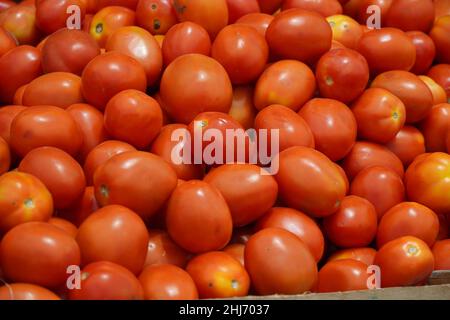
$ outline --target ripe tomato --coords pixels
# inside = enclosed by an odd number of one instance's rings
[[[244,265],[244,255],[245,245],[243,244],[238,243],[234,244],[231,244],[227,246],[222,251],[228,254],[232,257],[236,259],[243,267]]]
[[[325,18],[318,13],[301,9],[290,9],[277,14],[269,26],[266,33],[266,39],[273,54],[284,59],[293,59],[308,63],[314,63],[326,52],[331,48],[332,34],[331,28]]]
[[[18,88],[15,93],[13,99],[13,105],[21,106],[23,101],[23,95],[25,90],[28,85],[29,84],[27,84]]]
[[[101,208],[86,218],[79,228],[76,239],[81,251],[81,261],[83,265],[98,261],[108,261],[116,263],[125,267],[136,275],[142,270],[146,258],[148,242],[149,238],[146,226],[141,218],[134,212],[122,206],[114,205]]]
[[[78,231],[77,227],[69,221],[58,217],[53,217],[48,220],[48,223],[53,225],[59,228],[64,231],[75,239],[76,236]]]
[[[229,207],[233,221],[233,225],[238,227],[250,224],[258,219],[274,205],[277,197],[278,189],[277,183],[273,176],[261,174],[261,168],[255,165],[249,164],[227,164],[214,169],[207,174],[204,181],[217,188],[223,196]]]
[[[301,62],[293,60],[281,60],[269,66],[262,74],[256,83],[254,95],[254,101],[255,107],[259,110],[274,104],[280,104],[297,111],[313,96],[316,86],[316,82],[314,74],[308,66]]]
[[[277,228],[266,228],[254,234],[249,240],[245,249],[245,265],[251,279],[252,285],[257,294],[263,295],[278,294],[300,294],[304,292],[309,291],[315,286],[318,276],[316,263],[306,244],[293,234],[285,230]]]
[[[450,99],[450,65],[444,64],[434,65],[429,71],[427,75],[431,78],[437,83],[446,91],[448,99],[449,97]]]
[[[186,250],[193,253],[201,253],[221,249],[230,241],[232,232],[232,218],[229,209],[225,200],[218,189],[206,182],[196,180],[192,180],[179,185],[172,194],[169,201],[166,214],[166,221],[168,233],[177,244]]]
[[[239,122],[245,130],[253,127],[257,111],[254,106],[253,101],[253,86],[233,86],[233,98],[229,114],[232,118]]]
[[[398,28],[404,31],[411,31],[416,30],[425,32],[429,31],[433,24],[434,18],[434,8],[432,0],[394,0],[390,6],[386,17],[385,18],[385,25],[389,27]]]
[[[247,84],[252,82],[258,78],[265,69],[269,54],[269,49],[264,37],[259,34],[254,28],[237,24],[228,26],[220,31],[214,41],[211,53],[212,57],[222,64],[229,76],[232,84]]]
[[[17,41],[13,35],[2,27],[0,27],[0,57],[10,50],[16,47],[17,45]]]
[[[381,284],[383,288],[388,287],[411,286],[419,283],[428,278],[434,268],[434,260],[433,255],[426,243],[419,239],[411,236],[405,236],[391,241],[385,244],[377,253],[375,257],[374,264],[380,267],[381,271]]]
[[[177,23],[177,19],[175,11],[171,0],[139,0],[136,9],[136,24],[141,27],[145,29],[154,35],[164,35],[171,27]]]
[[[39,285],[46,287],[57,287],[64,284],[68,276],[66,272],[68,266],[80,264],[80,250],[77,243],[74,238],[59,228],[48,223],[42,222],[29,222],[17,226],[5,234],[0,245],[0,252],[2,271],[7,278],[15,282],[21,282]]]
[[[447,133],[450,127],[450,104],[444,103],[433,106],[430,112],[426,118],[422,121],[421,126],[421,130],[424,136],[425,140],[426,148],[427,152],[446,152],[447,148],[446,142],[447,138]]]
[[[450,15],[450,3],[446,0],[434,0],[435,18],[436,19],[440,18],[441,16]]]
[[[58,213],[59,216],[71,222],[78,227],[87,217],[99,208],[97,202],[95,198],[94,190],[95,189],[91,186],[85,188],[84,192],[81,198],[78,199],[70,208],[63,210],[59,210]]]
[[[210,55],[211,47],[211,40],[206,30],[201,26],[195,23],[187,21],[175,25],[169,29],[165,36],[162,46],[162,51],[164,63],[167,66],[178,57],[185,54],[194,53],[202,54],[208,56]]]
[[[190,254],[176,244],[170,237],[167,232],[159,230],[149,230],[149,240],[147,248],[147,253],[145,262],[144,266],[154,265],[167,264],[173,265],[184,269],[190,257]]]
[[[380,29],[375,29],[365,33],[362,36],[357,49],[367,60],[371,71],[374,75],[391,70],[409,70],[414,66],[416,59],[416,50],[412,41],[403,31],[393,28],[384,28]]]
[[[418,155],[425,153],[425,140],[423,134],[416,128],[412,126],[404,126],[393,139],[386,144],[386,147],[392,151],[402,162],[405,167],[408,167]]]
[[[33,45],[38,39],[40,35],[36,25],[36,10],[35,6],[25,5],[17,5],[9,8],[5,10],[0,13],[0,27],[2,27],[7,31],[9,31],[17,40],[20,45],[27,44]]]
[[[299,114],[305,120],[312,131],[314,138],[316,149],[324,154],[334,161],[342,159],[351,149],[356,141],[357,133],[357,126],[355,118],[350,109],[344,104],[338,101],[330,99],[321,99],[317,98],[311,100],[300,109]]]
[[[273,161],[279,161],[279,170],[275,177],[278,183],[279,189],[279,193],[284,202],[290,207],[304,212],[311,216],[320,217],[324,217],[333,214],[339,207],[347,191],[347,182],[345,177],[338,166],[321,153],[315,150],[304,147],[293,147],[281,152]]]
[[[13,283],[0,287],[0,300],[60,300],[60,298],[54,293],[47,289],[43,287],[31,284],[17,283]]]
[[[175,171],[161,158],[151,153],[135,151],[131,151],[115,155],[96,170],[94,176],[94,183],[96,199],[101,206],[116,204],[122,205],[127,207],[139,214],[144,219],[149,218],[162,208],[177,184],[177,177]],[[144,183],[136,183],[140,181]]]
[[[436,52],[436,48],[434,43],[432,39],[426,34],[420,31],[410,31],[406,33],[411,39],[416,49],[416,60],[411,72],[417,74],[417,75],[424,74],[429,70],[432,64],[435,57]]]
[[[380,13],[381,26],[385,26],[385,22],[389,9],[392,4],[393,0],[358,0],[353,4],[349,4],[351,11],[358,10],[354,13],[361,24],[369,26],[371,22],[375,22],[368,19],[375,14],[373,8],[368,8],[372,6],[377,6]],[[375,26],[376,28],[379,26]]]
[[[436,82],[431,78],[427,76],[419,76],[419,77],[427,86],[430,90],[432,94],[433,98],[433,105],[435,105],[448,102],[447,101],[447,96],[445,90]]]
[[[266,32],[268,27],[273,20],[274,16],[268,14],[262,13],[251,13],[243,16],[236,21],[235,24],[240,24],[247,25],[252,27],[256,30],[263,36],[265,37]]]
[[[44,43],[42,51],[42,66],[45,73],[54,72],[70,72],[80,76],[85,66],[94,58],[100,54],[100,49],[96,42],[88,33],[78,30],[74,30],[62,29],[50,35]]]
[[[438,18],[435,22],[433,27],[429,34],[436,46],[436,56],[438,61],[442,63],[450,63],[450,41],[448,38],[448,34],[450,31],[450,16],[445,16]]]
[[[3,0],[1,1],[0,2],[0,12],[4,11],[9,8],[16,5],[16,3],[14,1],[10,0]]]
[[[373,265],[374,258],[376,253],[376,250],[372,248],[367,247],[365,248],[357,248],[345,249],[334,252],[328,259],[329,263],[331,261],[339,260],[350,259],[362,262],[368,266]]]
[[[313,11],[318,13],[325,17],[342,14],[343,9],[341,5],[338,0],[317,0],[313,1],[309,0],[285,0],[282,4],[282,10],[286,10],[294,8],[298,8],[310,11]]]
[[[318,293],[352,291],[357,290],[368,290],[367,282],[368,278],[367,267],[365,263],[356,260],[348,259],[342,259],[340,260],[333,260],[326,263],[321,269],[318,274],[318,280],[317,289]]]
[[[46,34],[51,34],[55,32],[60,29],[65,28],[68,24],[68,20],[71,14],[68,12],[68,8],[72,6],[77,6],[79,11],[79,18],[83,22],[86,11],[86,2],[82,0],[36,0],[36,26],[42,31]]]
[[[432,249],[433,257],[434,255],[435,265],[434,269],[437,270],[449,270],[450,268],[450,239],[446,239],[446,240],[437,241],[434,245]]]
[[[254,13],[258,13],[260,12],[260,8],[258,2],[258,0],[227,0],[228,14],[229,12],[228,24],[232,24],[236,22],[239,18],[248,14]]]
[[[350,17],[345,15],[338,14],[334,15],[328,16],[327,20],[330,25],[332,29],[332,34],[333,40],[337,41],[342,44],[346,47],[350,49],[356,49],[359,41],[363,35],[363,30],[360,24],[356,21]]]
[[[178,122],[186,124],[190,122],[201,112],[214,111],[228,113],[232,100],[232,86],[229,78],[224,68],[214,59],[198,54],[187,54],[178,58],[169,65],[165,70],[161,79],[160,94],[166,109],[171,118]],[[181,91],[177,88],[185,88]]]
[[[144,291],[144,300],[194,300],[198,299],[198,293],[194,282],[190,275],[184,270],[176,266],[168,264],[162,264],[160,265],[155,265],[147,266],[142,272],[139,277],[139,279]]]
[[[307,246],[311,252],[316,262],[320,261],[324,252],[324,237],[319,227],[315,221],[305,214],[294,209],[288,208],[274,207],[267,212],[258,222],[256,226],[257,231],[267,228],[279,228],[284,229],[298,236]]]
[[[140,283],[134,274],[120,265],[107,261],[102,261],[89,264],[83,268],[81,275],[81,282],[80,289],[69,290],[69,300],[142,300],[144,297],[143,289]]]
[[[2,107],[0,109],[0,137],[2,137],[9,145],[10,139],[10,130],[11,124],[15,117],[22,111],[26,109],[27,108],[19,105],[10,105],[12,106],[8,106]]]
[[[261,11],[262,12],[266,13],[271,14],[275,13],[280,8],[283,1],[284,0],[258,0],[258,1]]]

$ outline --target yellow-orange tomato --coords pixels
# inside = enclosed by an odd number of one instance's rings
[[[246,130],[253,126],[257,111],[256,110],[253,103],[253,86],[235,86],[233,89],[233,98],[229,114],[232,118],[239,122]]]
[[[356,21],[350,17],[345,15],[334,15],[326,18],[331,27],[332,28],[333,40],[337,41],[342,44],[346,47],[352,49],[356,49],[359,41],[363,34],[363,30],[360,24]]]

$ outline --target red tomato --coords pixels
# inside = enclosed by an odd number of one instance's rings
[[[383,288],[388,287],[411,286],[420,283],[428,278],[434,268],[434,260],[433,255],[426,243],[419,239],[411,236],[405,236],[391,241],[385,244],[377,253],[375,257],[374,264],[380,267],[382,276],[381,279],[381,284]]]
[[[320,14],[325,17],[341,14],[343,10],[341,5],[338,0],[285,0],[282,4],[282,10],[287,10],[293,8],[298,8],[310,11],[314,11]]]
[[[431,78],[437,83],[446,91],[448,99],[449,97],[450,99],[450,65],[444,64],[434,65],[429,71],[427,75]]]
[[[316,82],[314,74],[308,66],[301,62],[293,60],[282,60],[270,65],[262,74],[256,83],[254,95],[254,101],[255,107],[259,110],[274,104],[280,104],[297,111],[313,96],[316,86]]]
[[[169,65],[165,70],[161,79],[160,94],[166,109],[171,118],[178,122],[186,124],[190,122],[201,112],[214,111],[228,113],[232,100],[232,86],[229,78],[224,68],[214,59],[198,54],[188,54],[178,58]],[[183,88],[182,92],[177,88]]]
[[[74,224],[78,227],[89,215],[98,209],[98,205],[95,197],[94,190],[95,189],[91,186],[85,188],[85,190],[81,198],[78,199],[74,205],[67,209],[58,211],[59,216],[68,220]]]
[[[435,57],[436,52],[436,48],[434,43],[432,39],[426,34],[420,31],[410,31],[405,34],[411,38],[414,45],[416,49],[416,60],[415,64],[411,70],[411,72],[419,75],[424,74],[428,71],[432,64]]]
[[[376,254],[376,250],[372,248],[357,248],[345,249],[338,251],[337,251],[331,255],[328,259],[329,263],[331,261],[339,260],[348,259],[356,260],[362,262],[368,266],[373,265],[374,258]]]
[[[1,107],[0,110],[0,137],[2,137],[9,145],[10,139],[10,130],[11,124],[15,117],[22,111],[26,109],[27,108],[22,106],[16,105],[12,105],[10,106]]]
[[[416,30],[426,32],[430,30],[434,20],[434,8],[432,0],[393,0],[385,19],[385,25],[389,27],[398,28],[407,31],[411,31]],[[415,8],[412,11],[411,8]]]
[[[239,122],[242,126],[246,130],[253,127],[257,111],[254,106],[253,101],[253,86],[234,86],[233,89],[233,98],[229,114],[232,118]]]
[[[258,1],[261,11],[262,12],[266,13],[271,14],[275,13],[280,8],[283,1],[284,0],[258,0]]]
[[[53,217],[49,219],[48,222],[49,223],[59,228],[64,231],[75,239],[76,236],[78,231],[77,227],[69,221],[58,217]]]
[[[154,35],[161,35],[165,34],[171,27],[177,23],[177,19],[175,11],[171,0],[139,0],[136,9],[136,24],[141,27],[145,29]]]
[[[232,24],[236,22],[239,18],[248,14],[254,13],[258,13],[260,12],[260,8],[258,2],[258,0],[225,0],[227,1],[228,13],[229,13],[228,24]]]
[[[10,50],[16,47],[17,45],[17,41],[13,35],[2,27],[0,27],[0,57]]]
[[[185,271],[177,266],[166,264],[157,265],[147,266],[142,272],[139,277],[139,279],[144,291],[144,300],[194,300],[198,299],[198,293],[194,282],[190,275]]]
[[[245,246],[246,245],[237,243],[235,244],[231,244],[227,246],[222,251],[228,254],[232,257],[236,259],[243,267],[244,265],[244,254]]]
[[[306,244],[293,234],[285,230],[277,228],[268,228],[260,231],[253,235],[249,240],[245,249],[245,265],[251,279],[252,285],[257,294],[263,295],[278,294],[300,294],[310,290],[315,286],[318,276],[316,263]]]
[[[146,258],[149,236],[145,225],[142,219],[134,212],[122,206],[112,205],[98,210],[89,216],[80,226],[76,238],[81,250],[81,261],[83,265],[98,261],[108,261],[116,263],[125,267],[135,274],[139,274],[143,267]]]
[[[252,27],[256,30],[263,36],[265,37],[266,32],[271,22],[273,21],[274,17],[271,15],[263,13],[251,13],[244,16],[243,16],[236,21],[235,24],[242,24],[247,25]]]
[[[16,5],[16,3],[14,1],[10,0],[1,0],[0,3],[0,12],[4,11],[9,8]]]
[[[435,265],[434,269],[437,270],[450,270],[450,239],[446,239],[448,240],[437,241],[434,245],[432,249],[432,251],[435,261]]]
[[[331,27],[332,31],[333,40],[337,41],[346,47],[350,49],[356,49],[360,40],[363,35],[363,30],[360,24],[349,16],[339,14],[337,15],[328,16],[327,20]]]
[[[412,126],[404,126],[393,139],[386,144],[386,147],[396,155],[402,162],[405,167],[408,167],[418,155],[425,153],[425,140],[423,134],[416,128]]]
[[[447,133],[450,127],[450,104],[443,103],[433,106],[433,107],[427,117],[422,121],[421,126],[421,130],[424,136],[425,140],[426,148],[427,152],[446,152],[447,148],[446,142],[447,140]]]
[[[332,31],[330,26],[324,17],[315,12],[299,9],[290,9],[277,14],[269,26],[266,33],[266,39],[273,54],[285,59],[293,59],[308,63],[314,63],[326,52],[331,48],[332,35]]]
[[[365,263],[359,261],[348,259],[344,259],[340,260],[328,261],[321,269],[318,274],[318,280],[317,289],[318,293],[351,291],[358,290],[367,290],[368,287],[367,282],[368,278],[367,267]]]
[[[69,290],[69,300],[142,300],[144,297],[143,289],[140,283],[134,274],[120,265],[106,261],[92,263],[83,268],[81,275],[81,282],[80,289]]]
[[[447,95],[444,89],[436,82],[431,78],[427,76],[420,76],[419,77],[427,86],[430,90],[432,94],[433,98],[433,105],[435,105],[448,102],[447,101]]]
[[[178,246],[170,237],[167,232],[158,230],[149,230],[149,242],[147,247],[147,251],[146,260],[144,265],[147,266],[151,265],[170,264],[184,269],[190,257],[190,254],[183,249]]]
[[[323,153],[333,161],[337,161],[345,157],[351,150],[357,138],[357,125],[355,117],[349,108],[344,104],[338,101],[330,99],[321,99],[317,98],[311,100],[303,106],[298,114],[303,117],[312,131],[314,138],[316,149]]]
[[[74,238],[59,228],[48,223],[42,222],[29,222],[17,226],[5,234],[0,245],[0,252],[2,271],[7,278],[15,282],[21,282],[39,285],[46,287],[57,287],[65,284],[68,275],[66,272],[68,266],[80,264],[80,250],[77,243]]]
[[[35,6],[25,5],[17,5],[9,8],[5,10],[0,13],[0,27],[3,27],[5,30],[10,32],[17,40],[19,44],[28,44],[32,45],[37,41],[40,35],[36,25],[36,10]]]
[[[280,196],[289,207],[300,210],[312,216],[319,217],[324,217],[333,214],[339,207],[347,191],[347,182],[345,177],[340,170],[338,166],[321,153],[315,150],[304,147],[293,147],[281,152],[273,161],[279,161],[279,171],[275,177],[278,183]]]
[[[437,19],[441,17],[441,16],[450,15],[450,3],[446,0],[434,0],[433,3],[434,3],[435,15],[435,19]]]
[[[60,300],[60,298],[54,293],[47,289],[43,287],[31,284],[17,283],[13,283],[0,287],[0,300]]]
[[[169,201],[166,214],[166,221],[168,233],[177,244],[190,252],[199,253],[222,249],[230,241],[232,232],[232,218],[229,209],[225,200],[217,188],[205,182],[196,180],[191,180],[178,186],[172,194]]]
[[[77,6],[79,11],[77,13],[81,21],[83,20],[86,12],[86,2],[81,0],[36,0],[36,24],[38,28],[42,31],[47,34],[51,34],[55,32],[60,29],[64,28],[69,25],[68,19],[72,14],[70,10],[67,9],[72,6]]]
[[[23,101],[23,95],[25,91],[25,90],[28,85],[27,84],[18,88],[15,93],[13,99],[13,105],[21,106]]]
[[[380,12],[381,25],[384,26],[385,22],[389,9],[392,4],[393,0],[358,0],[353,4],[349,4],[350,8],[350,11],[357,10],[354,14],[355,14],[361,24],[369,26],[369,22],[374,22],[368,19],[373,16],[375,12]],[[374,5],[378,7],[376,11],[372,8],[368,8]]]
[[[436,55],[439,62],[444,63],[450,63],[450,40],[448,39],[448,35],[450,31],[450,16],[444,16],[437,19],[430,33],[430,36],[433,40],[436,47]]]

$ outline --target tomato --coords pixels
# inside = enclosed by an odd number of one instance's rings
[[[17,41],[13,35],[2,27],[0,27],[0,57],[10,50],[16,47],[17,45]]]
[[[46,288],[31,284],[13,283],[0,287],[0,300],[61,300],[57,295]]]
[[[9,8],[5,10],[0,13],[0,27],[2,27],[7,31],[8,31],[15,37],[19,44],[28,44],[32,45],[38,40],[39,36],[39,31],[36,26],[36,8],[33,6],[21,5],[17,5]]]
[[[434,65],[429,71],[427,75],[431,78],[445,90],[447,94],[447,97],[450,98],[450,65],[444,64]]]
[[[254,28],[237,24],[228,26],[221,30],[214,41],[211,53],[212,57],[222,64],[229,76],[232,84],[247,84],[256,80],[265,69],[269,54],[269,49],[264,37],[259,34]]]
[[[198,293],[194,282],[190,275],[185,271],[177,266],[166,264],[157,265],[147,266],[142,272],[139,277],[139,279],[144,291],[144,300],[194,300],[198,299]]]
[[[341,5],[338,0],[317,0],[313,1],[309,0],[285,0],[282,4],[282,10],[286,10],[294,8],[298,8],[310,11],[313,11],[318,13],[325,17],[341,14],[343,10]]]
[[[206,182],[195,180],[191,180],[178,186],[172,194],[169,201],[166,214],[166,221],[168,233],[171,237],[179,246],[192,253],[200,253],[222,249],[230,241],[232,232],[232,219],[230,211],[224,198],[221,194],[218,189]]]
[[[372,248],[367,247],[365,248],[357,248],[345,249],[334,252],[328,259],[328,261],[331,261],[347,259],[351,259],[362,262],[368,266],[373,265],[374,258],[376,253],[376,250]]]
[[[235,24],[240,24],[247,25],[254,28],[256,30],[263,36],[265,37],[266,31],[271,22],[273,21],[274,17],[271,15],[263,13],[251,13],[243,16],[236,21]]]
[[[139,0],[136,9],[136,24],[141,27],[145,29],[154,35],[164,35],[171,27],[177,23],[177,19],[175,11],[171,0]]]
[[[77,6],[79,11],[79,17],[81,21],[83,20],[86,12],[86,5],[85,1],[79,0],[36,0],[36,24],[38,28],[42,31],[47,34],[51,34],[55,32],[60,29],[64,28],[69,25],[68,20],[71,15],[69,7],[73,6]]]
[[[51,194],[43,183],[39,179],[32,175],[18,172],[9,172],[0,176],[0,187],[4,195],[1,199],[0,204],[0,231],[5,232],[22,223],[33,221],[46,221],[53,215],[53,203]]]
[[[125,152],[130,151],[136,151],[136,149],[131,145],[127,143],[119,141],[112,140],[108,140],[100,144],[92,149],[87,156],[83,166],[88,186],[89,185],[93,185],[93,179],[95,171],[103,164],[115,155]]]
[[[233,89],[233,98],[229,114],[232,118],[239,122],[242,126],[246,130],[253,127],[257,111],[256,110],[253,103],[253,86],[234,86]]]
[[[138,149],[146,149],[156,137],[162,128],[163,120],[162,112],[160,107],[156,100],[142,92],[130,89],[122,91],[113,97],[108,103],[105,109],[104,118],[105,127],[110,135],[118,140],[126,142],[131,144]]]
[[[278,189],[277,183],[273,176],[261,174],[261,168],[255,165],[249,164],[227,164],[214,169],[207,174],[204,181],[210,184],[218,189],[225,199],[230,210],[234,226],[242,226],[250,224],[258,219],[274,205],[277,197]]]
[[[147,78],[147,85],[150,86],[154,85],[159,79],[163,65],[163,60],[160,46],[152,35],[144,29],[133,26],[119,28],[110,35],[105,45],[106,51],[113,51],[125,54],[133,58],[139,62],[145,70]]]
[[[383,288],[388,287],[411,286],[419,283],[428,278],[434,268],[434,260],[433,255],[426,243],[419,239],[411,236],[405,236],[391,241],[385,244],[377,253],[375,257],[374,264],[380,267],[381,271],[381,284]]]
[[[231,244],[227,246],[222,251],[228,254],[235,259],[243,266],[244,266],[244,254],[245,246],[246,245],[237,243],[235,244]]]
[[[164,204],[168,199],[170,195],[177,185],[177,177],[175,171],[162,158],[146,152],[132,151],[115,155],[95,171],[94,178],[94,183],[96,198],[101,206],[116,204],[122,205],[127,207],[139,214],[144,219],[149,218],[157,212]]]
[[[425,140],[426,148],[427,152],[446,152],[447,148],[446,142],[447,138],[447,133],[450,127],[450,104],[444,103],[433,106],[428,116],[422,121],[421,126],[421,130],[424,136]]]
[[[407,31],[411,31],[416,30],[425,32],[429,31],[433,24],[434,18],[434,8],[432,0],[393,0],[385,19],[385,25],[389,27],[398,28]]]
[[[76,239],[80,247],[82,264],[86,265],[93,262],[100,261],[110,261],[116,263],[125,267],[135,274],[139,274],[143,267],[146,258],[149,236],[145,225],[142,219],[134,212],[122,206],[112,205],[98,210],[86,218],[79,228]]]
[[[15,93],[13,99],[13,105],[21,106],[23,101],[23,95],[28,84],[27,84],[18,88]]]
[[[420,76],[419,77],[427,86],[430,90],[432,94],[433,98],[433,106],[439,104],[448,102],[447,101],[447,95],[444,89],[436,82],[431,78],[427,76]]]
[[[269,66],[262,74],[256,83],[254,95],[254,102],[256,109],[261,110],[269,105],[280,104],[297,111],[313,96],[316,86],[314,74],[308,66],[301,62],[293,60],[281,60]]]
[[[334,161],[344,158],[350,151],[356,141],[357,135],[357,125],[355,117],[349,108],[344,104],[338,101],[330,99],[323,99],[317,98],[311,100],[300,109],[299,114],[305,120],[312,131],[314,137],[316,149],[321,152]]]
[[[283,1],[284,0],[258,0],[258,1],[261,11],[262,12],[266,13],[271,14],[275,13],[280,8]]]
[[[78,227],[88,216],[98,209],[98,205],[95,198],[94,190],[95,189],[91,186],[85,188],[84,192],[81,198],[77,199],[77,200],[70,208],[58,211],[58,215],[63,218],[71,222]]]
[[[394,28],[384,28],[380,29],[375,29],[365,33],[362,36],[357,49],[367,60],[371,71],[374,75],[391,70],[409,70],[414,66],[416,59],[416,50],[412,40],[402,31]]]
[[[319,293],[334,292],[341,292],[359,290],[367,290],[368,286],[367,284],[368,280],[367,265],[362,262],[350,259],[341,259],[327,262],[321,269],[318,274],[318,279],[317,290]]]
[[[44,72],[48,73],[53,72],[71,72],[80,76],[85,66],[94,58],[100,54],[100,49],[96,42],[88,33],[78,30],[74,30],[62,29],[50,35],[45,42],[42,49],[42,65]]]
[[[342,44],[346,47],[350,49],[356,49],[359,41],[363,35],[363,30],[360,24],[356,21],[350,17],[345,15],[338,14],[334,15],[328,16],[327,20],[330,25],[332,29],[332,34],[333,40],[337,41]]]
[[[304,147],[293,147],[281,152],[273,161],[279,161],[279,170],[275,177],[278,183],[280,196],[289,207],[300,210],[312,216],[319,217],[324,217],[333,214],[339,207],[347,191],[347,183],[346,179],[336,164],[335,164],[324,155],[316,150]]]
[[[436,19],[440,18],[441,16],[450,15],[450,4],[448,1],[444,0],[434,0],[435,18]]]
[[[7,278],[15,282],[21,282],[39,285],[46,287],[57,287],[64,284],[68,276],[66,272],[68,266],[74,265],[78,265],[80,261],[80,250],[77,243],[74,238],[59,228],[48,223],[42,222],[29,222],[17,226],[5,234],[0,245],[0,252],[2,271]]]
[[[145,70],[138,61],[124,54],[116,52],[108,52],[108,53],[98,56],[89,62],[82,74],[82,89],[85,99],[92,105],[103,111],[108,102],[113,96],[122,91],[128,89],[134,89],[145,92],[147,83]]]
[[[437,60],[442,63],[450,63],[450,42],[448,38],[448,34],[450,31],[450,16],[444,16],[439,18],[438,18],[433,27],[429,35],[433,40],[436,46],[436,52]]]
[[[369,70],[367,62],[363,56],[357,52],[350,49],[343,48],[332,50],[322,56],[319,61],[316,68],[316,75],[317,81],[321,95],[325,98],[335,99],[345,103],[351,102],[361,95],[366,87],[369,80]]]
[[[8,171],[10,167],[11,163],[11,155],[8,144],[4,139],[0,137],[0,174],[2,174]]]
[[[332,35],[332,31],[330,26],[324,17],[315,12],[298,9],[290,9],[277,14],[269,26],[266,33],[266,39],[273,54],[284,59],[293,59],[308,63],[314,63],[326,52],[331,48]]]
[[[423,134],[416,128],[412,126],[404,126],[398,133],[395,138],[390,141],[385,146],[390,149],[402,162],[405,167],[408,167],[417,156],[421,154],[425,153],[425,140]]]
[[[448,240],[437,241],[434,245],[432,249],[432,251],[435,261],[435,265],[434,269],[437,270],[449,270],[450,268],[450,239],[446,239]]]
[[[228,23],[228,13],[227,0],[175,0],[173,3],[179,22],[191,21],[200,25],[206,29],[212,39],[214,39],[219,31],[225,27]]]
[[[201,112],[214,111],[228,113],[232,100],[232,86],[229,78],[224,68],[214,59],[198,54],[188,54],[180,57],[173,61],[165,70],[161,79],[160,94],[166,109],[171,118],[177,122],[186,124],[190,122]],[[179,88],[184,88],[180,92]]]
[[[305,243],[312,254],[316,262],[320,261],[324,252],[324,237],[319,227],[315,221],[305,214],[294,209],[288,208],[274,207],[267,212],[258,222],[256,226],[257,231],[267,228],[279,228],[284,229],[296,235]]]
[[[229,13],[228,24],[232,24],[236,22],[239,18],[248,14],[254,13],[258,13],[260,12],[260,8],[258,2],[258,0],[225,0],[227,1],[228,13]]]
[[[0,12],[4,11],[9,8],[16,5],[16,3],[14,1],[10,0],[3,0],[1,1],[0,2]]]
[[[113,32],[122,27],[126,26],[130,26],[134,25],[135,21],[135,12],[128,8],[123,7],[119,6],[109,6],[99,10],[94,16],[91,21],[89,33],[97,42],[100,47],[104,47],[109,37]]]
[[[10,106],[1,107],[0,110],[0,137],[2,137],[9,145],[10,139],[10,130],[11,124],[15,117],[22,111],[26,109],[27,108],[22,106],[16,105],[12,105]]]
[[[385,144],[394,138],[405,124],[406,116],[406,111],[405,106],[401,100],[387,90],[379,88],[370,88],[364,92],[352,107],[358,126],[358,133],[359,137],[370,141]]]
[[[75,238],[78,231],[77,227],[69,221],[58,217],[53,217],[48,220],[48,223],[53,225],[59,228],[64,231],[68,234],[74,238]]]
[[[417,74],[417,75],[424,74],[429,70],[432,64],[435,57],[436,52],[436,48],[434,43],[432,39],[426,34],[420,31],[410,31],[405,34],[411,38],[414,45],[416,49],[416,59],[415,64],[411,70],[411,72]]]
[[[126,7],[133,10],[137,9],[138,1],[140,0],[86,0],[89,1],[93,1],[97,2],[96,5],[96,10],[101,9],[105,7],[112,6],[119,6]]]
[[[202,54],[208,56],[210,55],[211,47],[211,40],[206,30],[201,26],[195,23],[187,21],[175,25],[169,29],[165,36],[162,46],[162,51],[164,63],[167,66],[178,57],[185,54],[194,53]]]
[[[198,289],[199,296],[203,299],[239,297],[246,296],[248,293],[250,285],[250,279],[248,273],[238,261],[226,253],[217,251],[214,251],[195,256],[188,264],[185,270],[189,273]]]
[[[69,300],[142,300],[144,297],[143,289],[139,281],[133,273],[120,265],[106,261],[90,263],[82,269],[81,276],[81,282],[80,289],[69,290]]]
[[[17,89],[33,80],[40,75],[42,71],[41,66],[41,52],[36,48],[29,46],[18,46],[0,57],[0,70],[2,70],[0,77],[0,100],[6,103],[12,102],[15,93]]]
[[[304,292],[309,291],[315,286],[318,276],[316,263],[306,244],[293,234],[285,230],[277,228],[266,228],[254,234],[249,240],[245,249],[245,265],[251,279],[252,285],[257,294],[263,295],[278,294],[300,294]]]
[[[170,264],[181,268],[185,267],[191,255],[183,249],[178,246],[170,237],[167,232],[159,230],[149,230],[149,242],[147,247],[147,251],[146,260],[144,265],[147,266],[151,265]]]

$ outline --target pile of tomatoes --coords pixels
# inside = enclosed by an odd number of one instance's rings
[[[16,3],[9,0],[0,0],[0,276],[5,285],[0,288],[0,299],[187,299],[363,290],[372,284],[384,287],[424,285],[433,270],[450,269],[450,99],[450,0],[26,0]],[[271,155],[279,170],[265,175],[261,163],[239,162],[208,164],[175,161],[173,150],[181,144],[172,137],[177,130],[210,129],[279,130],[279,152]],[[203,141],[200,152],[214,142]],[[237,147],[226,141],[224,151]],[[373,29],[368,21],[381,24]]]

